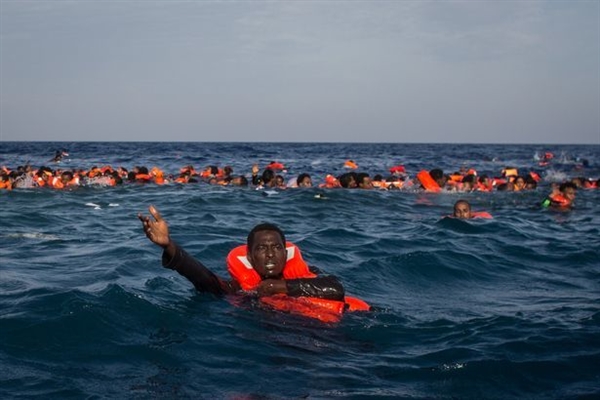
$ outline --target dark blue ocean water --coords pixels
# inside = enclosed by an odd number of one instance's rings
[[[87,187],[64,191],[35,189],[0,192],[0,398],[183,398],[268,399],[275,398],[546,399],[600,399],[600,190],[579,190],[572,212],[544,211],[535,205],[548,193],[548,182],[579,176],[600,177],[600,146],[369,144],[152,143],[0,143],[0,165],[46,165],[57,149],[66,148],[70,155],[59,166],[63,168],[88,168],[94,165],[158,166],[174,174],[181,166],[232,165],[236,173],[249,173],[252,164],[277,160],[288,165],[287,178],[308,171],[318,184],[327,173],[339,174],[346,159],[356,160],[362,172],[383,173],[392,165],[404,164],[411,176],[423,168],[443,167],[449,173],[464,165],[495,176],[506,166],[538,170],[546,180],[536,191],[508,193],[426,194],[407,191],[289,190],[268,197],[253,189],[219,187],[201,184],[183,186],[125,185],[118,187]],[[154,203],[169,223],[174,239],[219,274],[226,277],[224,257],[231,248],[243,242],[250,228],[262,220],[277,223],[302,250],[306,261],[340,278],[349,293],[367,300],[377,309],[371,313],[347,314],[339,324],[328,325],[197,293],[186,279],[160,266],[160,249],[146,240],[136,215]],[[459,196],[469,199],[475,209],[491,212],[495,219],[467,221],[443,219]],[[545,169],[538,168],[534,155],[551,150],[557,162]]]

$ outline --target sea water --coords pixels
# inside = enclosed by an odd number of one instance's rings
[[[431,194],[408,190],[287,189],[267,195],[261,190],[214,186],[203,183],[184,185],[125,184],[115,187],[83,187],[66,190],[20,189],[0,192],[0,398],[226,398],[263,398],[566,399],[600,398],[600,190],[578,190],[574,209],[565,213],[538,207],[551,184],[575,176],[600,178],[600,146],[513,145],[253,143],[0,143],[0,164],[13,168],[27,163],[65,169],[98,166],[158,166],[169,175],[190,164],[200,171],[207,165],[232,166],[235,174],[250,175],[252,164],[285,163],[285,180],[307,171],[318,185],[328,173],[340,175],[345,160],[353,159],[363,172],[386,174],[389,167],[402,164],[413,178],[420,169],[441,168],[450,173],[463,166],[497,177],[506,166],[538,171],[544,180],[535,191]],[[258,222],[276,222],[299,247],[308,263],[340,278],[348,293],[370,302],[373,312],[346,314],[339,324],[325,324],[196,292],[186,279],[160,265],[161,250],[146,239],[137,216],[152,203],[169,223],[173,239],[223,278],[227,276],[224,259],[228,251],[244,241],[249,230]],[[469,199],[474,209],[491,213],[494,219],[465,221],[445,218],[458,198]],[[550,151],[556,156],[548,167],[538,166],[540,155]],[[58,165],[49,161],[60,148],[70,153]]]

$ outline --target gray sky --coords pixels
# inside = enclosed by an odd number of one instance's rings
[[[0,0],[1,127],[0,140],[115,141],[147,141],[410,142],[600,144],[600,0],[532,1],[176,1]]]

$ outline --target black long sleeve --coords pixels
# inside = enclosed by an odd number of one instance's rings
[[[174,256],[170,260],[167,254],[163,251],[162,260],[162,265],[166,268],[172,269],[188,279],[195,287],[198,291],[211,293],[217,295],[232,294],[239,290],[231,281],[227,281],[220,278],[200,262],[190,255],[176,244],[176,251]]]

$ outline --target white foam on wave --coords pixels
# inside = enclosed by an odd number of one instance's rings
[[[11,233],[4,235],[5,237],[10,238],[21,238],[30,239],[51,240],[58,240],[59,238],[58,236],[50,234],[46,234],[38,232],[28,232],[24,233]]]
[[[545,172],[545,176],[544,179],[549,182],[563,182],[568,180],[568,176],[567,174],[563,172],[550,169]]]

